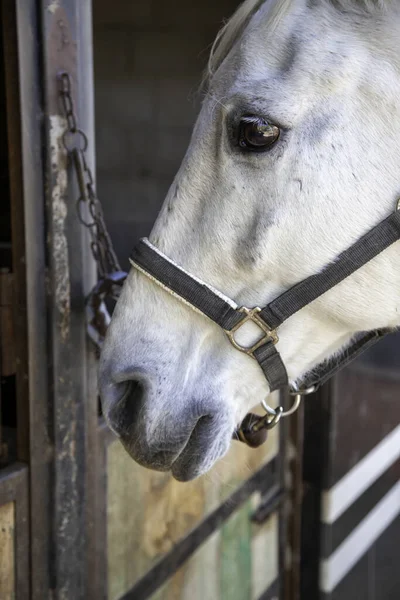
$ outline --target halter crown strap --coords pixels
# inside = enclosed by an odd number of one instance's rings
[[[400,210],[398,206],[396,211],[369,231],[351,246],[340,254],[338,258],[319,273],[306,278],[282,294],[262,309],[260,316],[269,323],[271,327],[276,328],[294,314],[338,284],[400,239]],[[339,370],[348,364],[363,352],[393,330],[378,330],[359,335],[343,353],[340,357],[323,362],[304,378],[299,388],[318,387]],[[274,346],[268,357],[260,364],[265,375],[270,370],[275,371],[275,354],[279,354]]]
[[[130,259],[133,266],[167,291],[197,311],[205,315],[224,329],[234,347],[250,355],[258,361],[268,381],[271,391],[285,387],[288,383],[287,372],[276,346],[278,338],[275,330],[288,318],[335,286],[390,246],[400,239],[400,209],[378,224],[345,251],[332,263],[326,267],[319,273],[311,276],[298,283],[263,308],[239,308],[235,302],[216,289],[185,271],[143,237],[134,249]],[[387,334],[391,330],[379,330],[360,335],[344,353],[340,359],[326,361],[313,370],[312,374],[305,377],[301,387],[318,386],[329,378],[332,374],[351,361],[363,351]],[[234,334],[248,319],[257,324],[262,333],[261,338],[250,348],[243,347],[236,342]]]
[[[367,263],[395,242],[400,239],[400,209],[396,211],[369,231],[351,246],[340,254],[338,258],[319,273],[306,278],[285,292],[266,306],[261,313],[262,317],[274,328],[278,327],[288,318],[338,284]]]

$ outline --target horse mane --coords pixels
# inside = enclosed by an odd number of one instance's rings
[[[243,32],[252,17],[266,0],[245,0],[239,7],[233,15],[223,26],[217,35],[211,49],[207,70],[205,76],[205,82],[209,81],[218,68],[230,51],[234,43]],[[327,4],[342,12],[358,14],[370,15],[385,11],[389,5],[395,4],[396,0],[308,0],[309,6],[317,6],[323,3]],[[273,27],[279,20],[281,15],[291,6],[293,0],[277,0],[271,11],[269,21],[269,25]]]

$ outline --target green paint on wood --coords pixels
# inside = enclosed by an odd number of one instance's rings
[[[249,501],[228,520],[222,528],[220,566],[220,600],[251,600],[252,577],[251,558],[251,525],[250,520],[251,502]]]

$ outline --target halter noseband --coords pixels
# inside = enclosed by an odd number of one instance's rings
[[[271,391],[289,387],[287,372],[276,346],[278,339],[277,329],[284,321],[345,279],[394,243],[400,239],[400,198],[394,213],[374,227],[319,273],[302,280],[264,307],[240,307],[232,300],[216,289],[187,272],[150,243],[147,238],[142,239],[134,249],[130,259],[131,265],[176,298],[216,323],[223,329],[234,348],[250,356],[258,362],[268,382]],[[253,415],[249,422],[238,431],[238,437],[250,445],[260,445],[255,440],[260,431],[274,427],[282,416],[287,416],[296,410],[302,397],[314,391],[340,369],[352,361],[361,353],[393,330],[383,329],[359,334],[339,358],[326,360],[304,377],[299,386],[290,386],[290,394],[296,396],[293,407],[285,412],[282,407],[274,409],[262,402],[267,415],[260,418]],[[235,334],[248,320],[257,325],[261,335],[255,343],[248,347],[242,345],[237,342]]]

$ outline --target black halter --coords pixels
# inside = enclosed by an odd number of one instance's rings
[[[281,324],[298,311],[338,284],[387,248],[400,239],[400,199],[395,212],[377,225],[341,254],[338,258],[319,273],[311,276],[293,286],[263,308],[239,308],[236,303],[214,288],[188,273],[157,249],[145,238],[140,241],[133,251],[131,258],[132,265],[170,293],[216,323],[224,330],[234,347],[257,360],[268,382],[271,391],[282,389],[288,386],[287,372],[276,346],[278,339],[277,330]],[[291,388],[291,393],[300,396],[315,390],[336,372],[355,358],[362,352],[393,330],[385,329],[359,334],[340,358],[325,361],[304,377],[298,388]],[[262,334],[259,340],[250,347],[243,347],[235,340],[235,334],[241,326],[249,320],[258,326]]]

